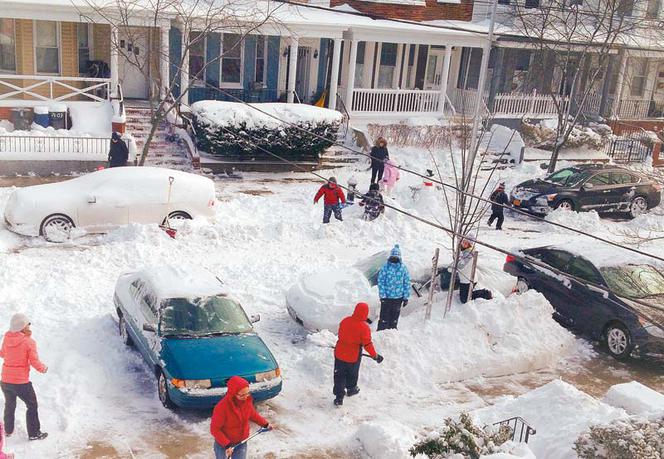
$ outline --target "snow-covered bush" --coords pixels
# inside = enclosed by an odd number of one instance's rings
[[[659,459],[664,458],[664,418],[656,420],[650,420],[635,418],[617,420],[607,425],[599,425],[593,426],[576,440],[574,448],[580,458],[585,459],[634,458],[645,459]]]
[[[443,428],[429,435],[429,437],[415,444],[409,451],[412,457],[423,454],[432,459],[443,459],[455,454],[461,454],[464,458],[479,459],[481,455],[497,453],[501,451],[499,447],[511,439],[512,433],[510,426],[502,425],[495,430],[487,427],[481,428],[474,424],[469,414],[463,412],[458,419],[450,418],[445,419]]]
[[[574,127],[567,141],[563,148],[575,148],[584,147],[597,150],[604,148],[613,137],[613,132],[607,124],[589,123],[586,126],[578,125]],[[556,137],[557,129],[557,120],[545,119],[547,120],[524,120],[522,123],[521,134],[528,145],[544,149],[553,149]]]
[[[210,154],[243,159],[253,159],[257,158],[276,159],[266,151],[291,159],[308,159],[317,158],[336,138],[343,116],[335,111],[303,104],[267,103],[247,105],[239,103],[216,101],[201,101],[193,104],[192,110],[198,148]]]

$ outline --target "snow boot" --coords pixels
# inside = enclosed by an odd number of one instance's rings
[[[34,440],[40,440],[45,439],[48,435],[48,433],[44,432],[40,432],[35,436],[31,436],[30,435],[29,440],[33,441]]]
[[[337,397],[336,399],[335,397],[334,404],[336,406],[342,406],[343,404],[343,398],[341,398]]]
[[[349,397],[351,397],[359,393],[360,392],[360,388],[356,386],[357,387],[352,388],[347,390],[347,394],[345,394]]]

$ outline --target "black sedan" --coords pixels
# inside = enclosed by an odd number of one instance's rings
[[[618,359],[626,359],[633,354],[639,356],[664,357],[664,276],[660,270],[648,264],[623,264],[598,268],[586,258],[556,247],[540,247],[522,251],[523,258],[508,256],[504,265],[504,271],[517,277],[517,290],[521,292],[531,289],[541,292],[554,308],[554,318],[565,326],[591,338],[603,342],[611,355]],[[566,276],[537,265],[529,260],[542,263],[570,275]]]
[[[537,214],[547,214],[551,209],[562,208],[577,211],[586,211],[595,210],[600,213],[615,212],[626,212],[633,218],[660,204],[662,185],[645,175],[619,167],[599,164],[584,164],[559,170],[543,179],[529,180],[518,185],[511,191],[510,200],[513,206]]]

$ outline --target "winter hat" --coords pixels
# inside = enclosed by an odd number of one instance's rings
[[[380,188],[379,184],[377,183],[372,183],[370,186],[369,190],[371,191],[372,190],[378,191]]]
[[[328,179],[328,182],[335,183],[336,185],[337,181],[336,177],[333,177],[333,176]]]
[[[504,182],[500,182],[498,186],[498,189],[503,189],[504,191],[505,187],[505,183]]]
[[[112,135],[112,140],[117,141],[121,139],[121,134],[118,132],[113,132]]]
[[[30,322],[26,315],[21,313],[16,313],[11,317],[10,322],[10,332],[19,332],[23,330]]]
[[[358,183],[357,179],[354,177],[350,177],[348,180],[348,185],[351,186],[356,186]]]
[[[398,257],[400,260],[401,258],[401,252],[400,248],[398,244],[395,244],[390,254],[390,257]]]

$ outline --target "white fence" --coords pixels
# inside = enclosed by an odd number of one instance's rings
[[[498,115],[528,115],[532,116],[555,115],[559,112],[558,104],[562,110],[566,110],[569,103],[569,97],[560,97],[555,101],[551,96],[538,94],[536,90],[531,93],[498,93],[495,98],[494,113]]]
[[[353,97],[352,104],[346,104],[350,112],[419,113],[434,113],[440,111],[440,91],[411,90],[389,89],[368,89],[358,88],[353,90]]]
[[[98,78],[21,75],[0,74],[0,101],[16,99],[46,101],[61,101],[69,99],[100,102],[108,99],[110,91],[110,79]]]
[[[48,154],[65,153],[88,155],[98,155],[105,157],[108,153],[110,146],[110,138],[98,137],[44,136],[28,136],[6,135],[0,137],[0,153],[44,153]]]

